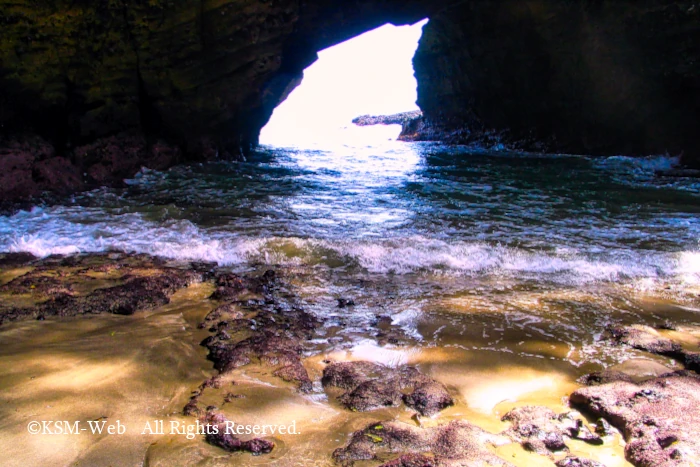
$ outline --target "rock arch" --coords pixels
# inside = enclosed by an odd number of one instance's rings
[[[28,129],[51,141],[59,154],[67,155],[82,171],[87,168],[70,149],[126,131],[135,131],[150,139],[164,138],[177,147],[181,158],[232,155],[253,145],[276,105],[300,82],[303,70],[315,60],[318,51],[386,23],[405,24],[431,17],[414,60],[419,87],[419,104],[426,116],[415,137],[462,142],[498,138],[525,148],[593,154],[685,153],[687,162],[698,164],[700,109],[700,7],[694,1],[544,0],[192,0],[82,1],[17,0],[3,3],[0,11],[0,124],[3,137]]]

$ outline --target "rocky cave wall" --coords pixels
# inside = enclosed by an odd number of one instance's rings
[[[143,166],[161,169],[183,160],[235,157],[254,144],[273,110],[301,80],[304,69],[316,59],[318,51],[388,22],[404,24],[431,17],[414,60],[419,87],[419,104],[426,116],[413,137],[466,142],[495,136],[531,148],[593,154],[643,154],[685,151],[697,163],[700,80],[700,4],[691,1],[535,0],[349,0],[341,2],[329,0],[102,0],[0,0],[0,200],[27,198],[43,190],[73,191],[90,184],[115,184]]]
[[[448,2],[441,0],[374,0],[198,0],[107,0],[96,2],[84,0],[1,0],[0,11],[0,200],[28,198],[46,189],[71,192],[88,185],[115,184],[144,166],[160,169],[186,159],[235,158],[257,142],[258,135],[274,109],[301,80],[304,69],[316,60],[318,51],[389,22],[404,24],[418,21]]]
[[[418,103],[426,117],[422,127],[413,129],[415,139],[437,139],[459,142],[500,140],[528,149],[598,155],[616,155],[685,154],[687,162],[698,165],[700,158],[700,1],[631,1],[481,0],[463,3],[434,15],[425,29],[414,62],[418,84]]]

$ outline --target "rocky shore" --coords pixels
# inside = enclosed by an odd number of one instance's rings
[[[328,332],[328,318],[317,316],[302,305],[284,272],[272,270],[240,275],[212,264],[169,261],[152,256],[112,253],[37,258],[25,253],[0,253],[0,330],[27,320],[42,320],[41,326],[99,315],[120,315],[133,320],[128,326],[137,326],[142,315],[157,312],[188,288],[207,286],[195,331],[206,336],[201,342],[216,373],[194,388],[181,410],[181,416],[221,428],[236,417],[227,408],[242,396],[241,370],[261,372],[284,392],[313,395],[319,394],[364,425],[327,453],[327,460],[347,467],[363,460],[386,467],[482,465],[515,465],[500,453],[503,446],[517,445],[558,467],[600,467],[602,463],[570,454],[573,441],[587,443],[592,451],[603,448],[618,430],[626,440],[625,456],[636,467],[696,466],[700,457],[700,427],[698,423],[700,383],[697,354],[685,341],[675,341],[649,326],[612,326],[606,338],[609,346],[627,346],[672,358],[685,365],[686,369],[648,378],[622,372],[601,371],[580,378],[584,385],[569,395],[571,410],[559,413],[546,406],[518,405],[501,417],[506,427],[500,432],[490,432],[457,415],[441,416],[458,401],[449,381],[436,380],[414,365],[385,366],[371,361],[335,361],[325,358],[318,368],[313,357],[327,351],[313,343]],[[201,440],[224,451],[274,456],[280,441],[269,437],[238,437],[222,430],[202,436]],[[413,412],[413,423],[386,417],[389,409]],[[352,314],[354,301],[342,297],[340,309]],[[386,331],[373,333],[378,345],[386,345]],[[380,316],[377,327],[387,329]],[[391,341],[401,345],[398,336]]]

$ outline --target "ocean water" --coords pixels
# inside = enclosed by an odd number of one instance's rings
[[[657,171],[670,169],[679,163],[676,157],[660,156],[640,158],[524,154],[430,143],[403,143],[390,140],[392,128],[352,130],[352,145],[321,139],[312,149],[261,147],[247,162],[196,164],[159,172],[143,170],[122,189],[101,189],[67,199],[62,205],[41,207],[0,218],[0,251],[26,251],[39,255],[116,250],[148,253],[177,259],[211,261],[224,265],[241,265],[253,262],[302,266],[320,265],[370,273],[508,277],[513,279],[572,284],[595,282],[628,283],[643,281],[649,286],[696,284],[700,281],[700,179],[657,176]]]

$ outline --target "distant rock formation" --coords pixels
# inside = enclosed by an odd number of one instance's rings
[[[419,110],[383,116],[375,116],[365,115],[355,118],[352,122],[358,126],[387,125],[391,125],[398,124],[402,126],[401,133],[397,139],[400,141],[414,141],[422,139],[423,133],[421,133],[423,126],[423,112]]]
[[[389,125],[397,124],[400,125],[405,125],[410,122],[423,116],[420,110],[415,111],[412,111],[389,115],[374,116],[368,115],[359,116],[352,120],[352,123],[358,126]]]

